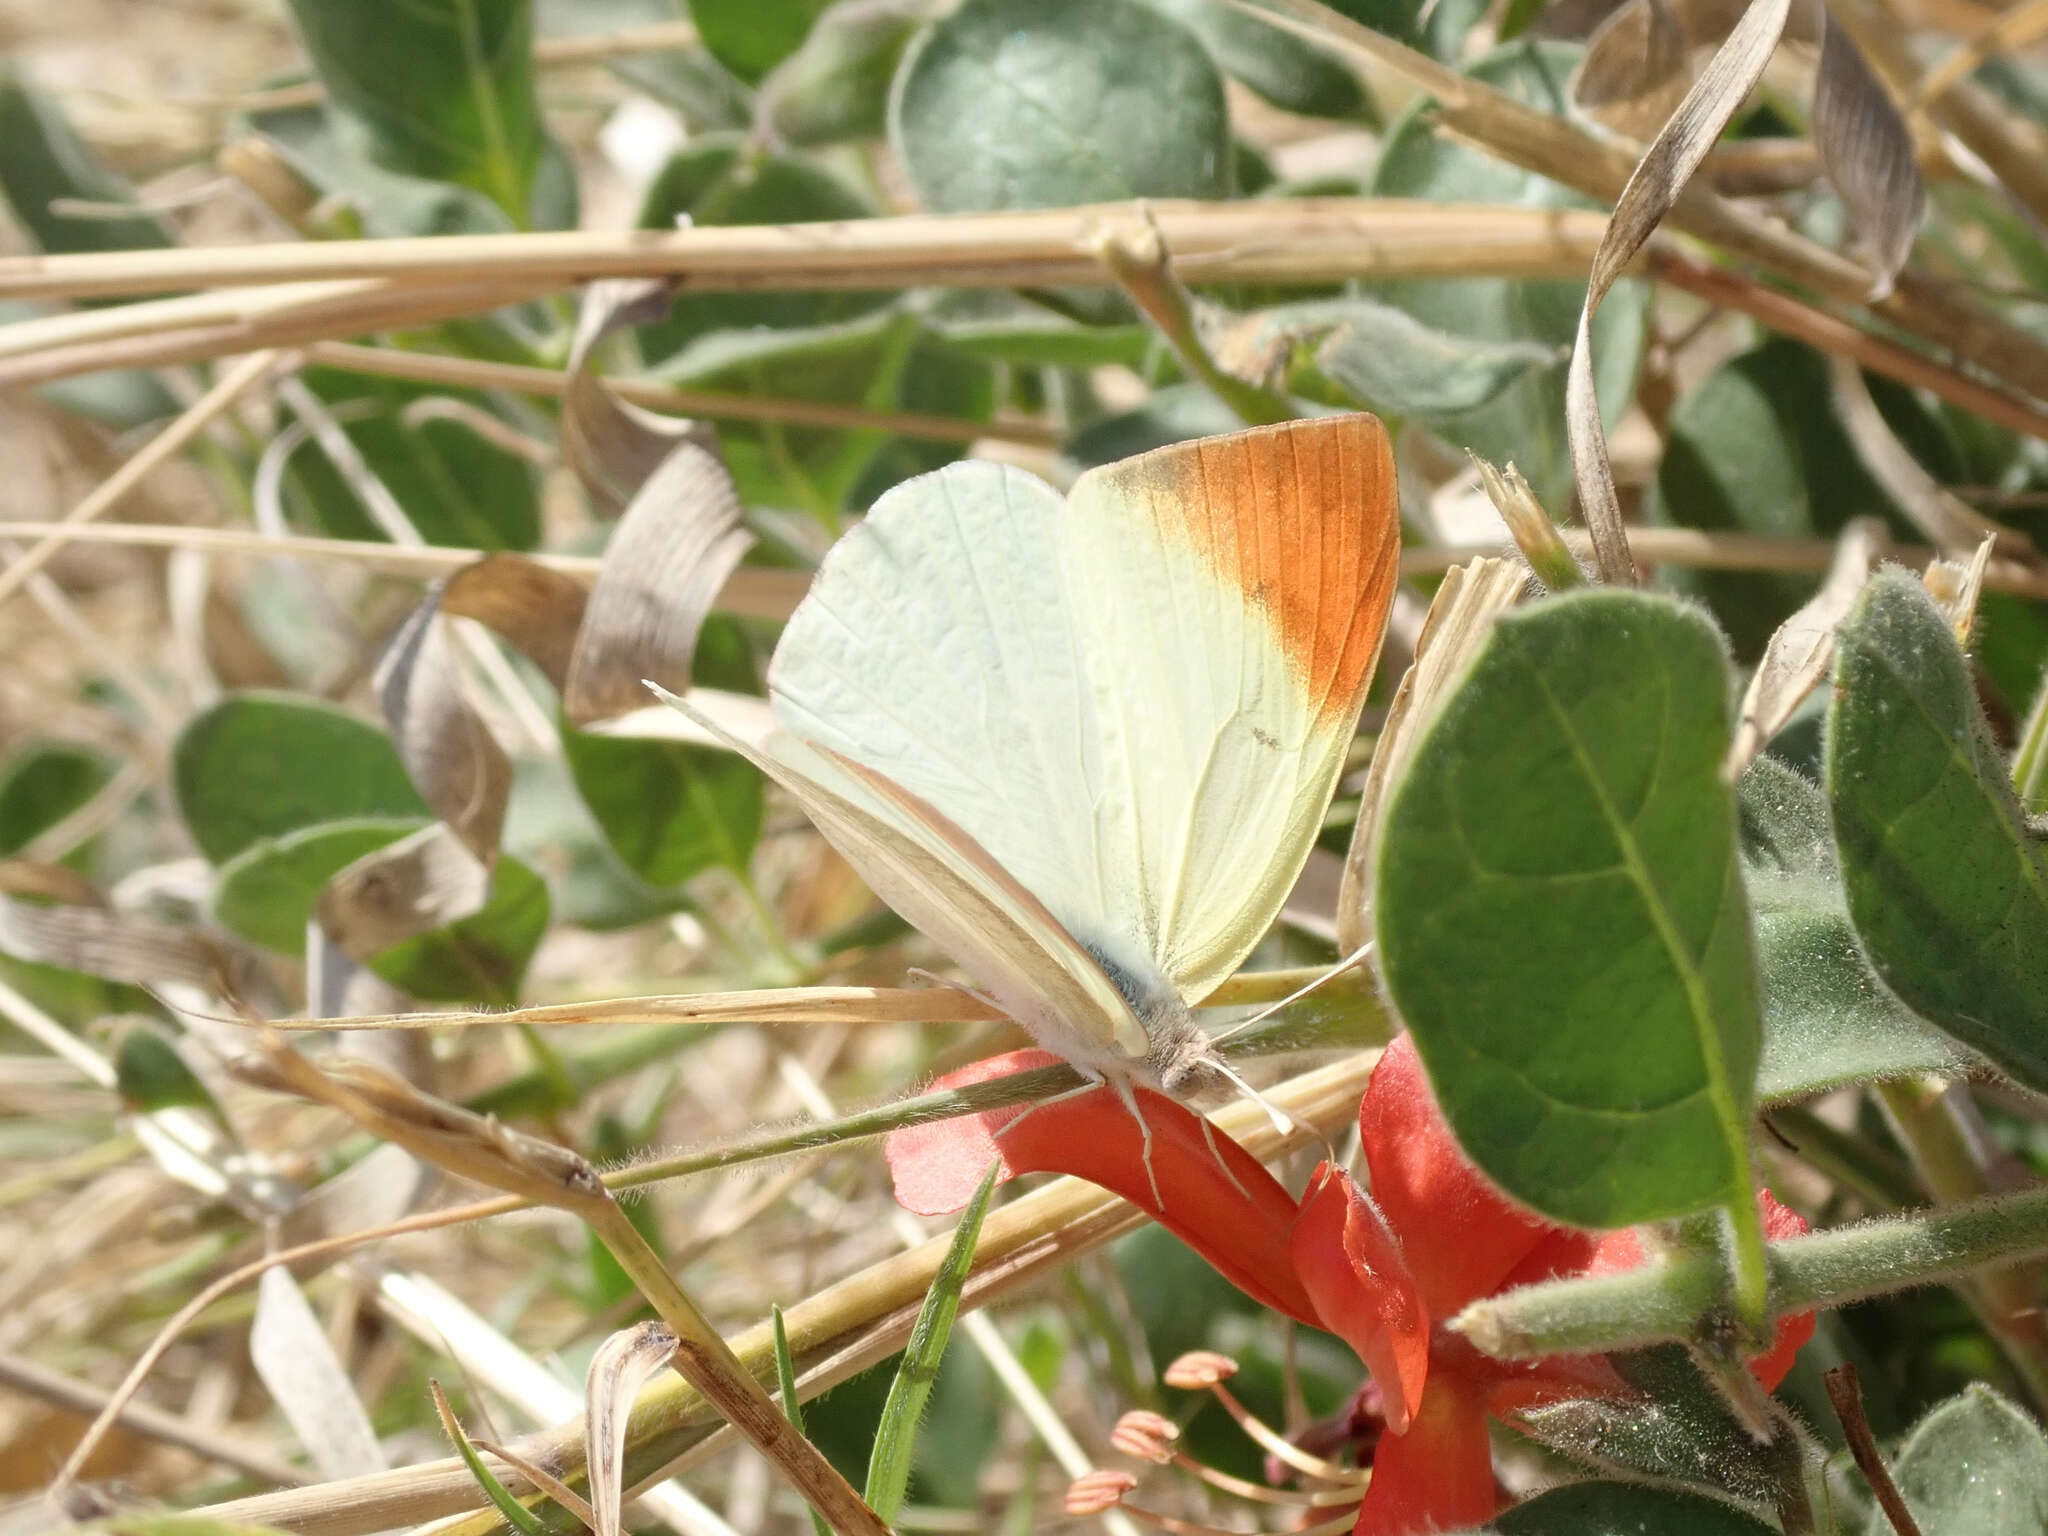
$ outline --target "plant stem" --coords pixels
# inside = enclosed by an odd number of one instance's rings
[[[1853,1362],[1845,1362],[1825,1372],[1825,1386],[1857,1464],[1897,1536],[1921,1536],[1920,1529],[1883,1460],[1865,1416],[1857,1368]]]
[[[1961,1201],[1992,1194],[1992,1188],[1950,1093],[1967,1091],[1933,1077],[1878,1084],[1876,1091],[1923,1181],[1938,1200]],[[2041,1269],[2038,1264],[2004,1266],[1972,1276],[1967,1288],[1986,1327],[1994,1334],[2038,1407],[2048,1407],[2048,1332],[2040,1308]]]
[[[1098,237],[1094,247],[1104,266],[1170,344],[1186,369],[1248,425],[1270,424],[1296,419],[1299,414],[1287,401],[1271,391],[1228,372],[1215,361],[1200,335],[1193,298],[1175,272],[1165,238],[1148,208],[1143,222],[1111,227]]]
[[[2048,1252],[2048,1187],[1790,1238],[1766,1245],[1770,1279],[1769,1312],[1774,1317],[1951,1280],[1960,1275]],[[1718,1255],[1679,1251],[1623,1274],[1540,1283],[1475,1303],[1450,1324],[1487,1353],[1503,1359],[1532,1359],[1554,1354],[1602,1352],[1690,1339],[1722,1299],[1724,1276]]]

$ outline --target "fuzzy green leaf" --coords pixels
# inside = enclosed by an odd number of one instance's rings
[[[1730,734],[1729,669],[1719,634],[1702,615],[1663,597],[1606,589],[1572,593],[1505,615],[1421,742],[1392,804],[1382,837],[1376,904],[1384,974],[1461,1144],[1503,1189],[1545,1214],[1586,1227],[1620,1227],[1749,1197],[1747,1141],[1760,1043],[1760,1010],[1747,910],[1737,864],[1733,797],[1718,775]]]
[[[2048,864],[2025,820],[1976,698],[1967,665],[1947,623],[1917,578],[1894,568],[1876,576],[1838,634],[1835,695],[1830,710],[1826,763],[1828,794],[1851,918],[1875,972],[1907,1005],[2029,1086],[2048,1089]]]

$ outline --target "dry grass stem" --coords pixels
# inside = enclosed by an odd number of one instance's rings
[[[63,521],[67,525],[86,524],[106,514],[153,472],[187,448],[209,425],[273,370],[280,360],[276,353],[259,352],[243,359],[95,489],[68,511]],[[60,532],[42,535],[36,544],[0,572],[0,604],[4,604],[64,546]]]

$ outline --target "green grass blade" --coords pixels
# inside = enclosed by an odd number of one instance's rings
[[[918,1427],[954,1323],[978,1238],[1000,1165],[993,1165],[962,1214],[954,1238],[926,1296],[882,1411],[868,1471],[865,1498],[884,1521],[893,1521],[902,1505],[907,1489]]]
[[[777,1305],[771,1305],[771,1315],[778,1382],[783,1410],[790,1423],[799,1433],[803,1433],[803,1411],[797,1388],[796,1376],[781,1308]],[[813,1508],[809,1512],[816,1536],[832,1536],[830,1526]]]
[[[507,1523],[521,1536],[547,1536],[546,1528],[536,1514],[511,1494],[484,1463],[453,1413],[439,1385],[436,1381],[431,1386],[434,1403],[446,1433],[470,1472]]]

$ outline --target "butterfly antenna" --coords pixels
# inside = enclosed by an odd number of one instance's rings
[[[1219,1043],[1261,1023],[1357,965],[1369,955],[1374,947],[1374,941],[1369,940],[1321,974],[1292,993],[1212,1037],[1212,1043]]]

